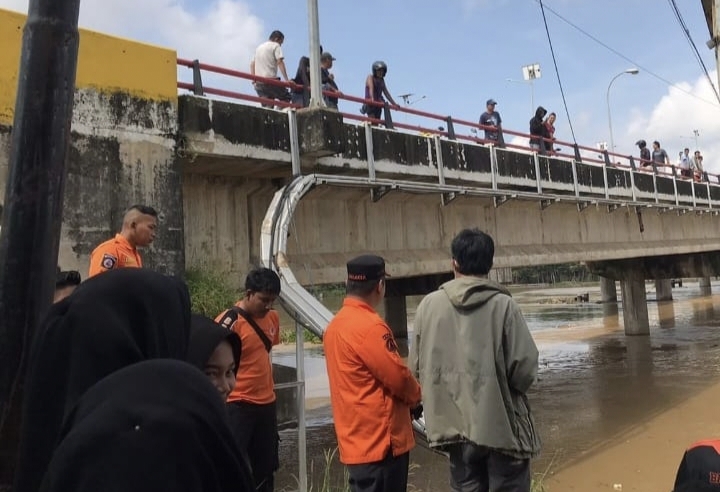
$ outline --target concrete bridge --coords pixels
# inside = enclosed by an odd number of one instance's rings
[[[81,33],[80,58],[59,264],[86,272],[89,251],[118,228],[121,211],[132,202],[149,202],[161,211],[162,233],[146,257],[148,267],[180,274],[187,266],[219,269],[239,286],[248,268],[261,262],[261,224],[275,193],[299,175],[313,175],[313,185],[298,204],[289,229],[285,260],[302,285],[343,282],[346,259],[368,250],[384,256],[394,277],[388,287],[387,314],[398,331],[405,326],[405,295],[428,293],[450,274],[449,242],[456,232],[465,227],[480,227],[496,238],[496,268],[583,261],[612,281],[605,282],[605,296],[613,298],[616,278],[622,282],[627,333],[648,333],[645,278],[666,279],[679,276],[718,275],[720,188],[717,175],[698,182],[678,177],[677,172],[639,171],[628,157],[606,154],[598,161],[596,149],[568,144],[574,154],[543,157],[517,145],[501,150],[454,129],[460,126],[479,129],[476,124],[430,114],[445,123],[447,130],[396,124],[394,129],[381,127],[360,117],[324,109],[279,111],[191,95],[178,96],[175,52],[85,31]],[[16,73],[1,72],[0,81],[0,168],[5,179]],[[19,33],[0,49],[9,66],[17,66],[23,16],[0,11],[0,28]],[[111,51],[115,56],[97,56]],[[236,95],[216,90],[219,95]]]

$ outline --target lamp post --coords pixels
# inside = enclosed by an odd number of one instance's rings
[[[309,107],[324,107],[325,105],[322,95],[321,75],[320,52],[319,18],[318,7],[318,0],[308,0],[307,4],[308,8],[309,41],[310,47],[309,57],[310,59],[310,76],[311,82]]]
[[[610,90],[613,83],[616,79],[625,74],[635,75],[639,73],[639,69],[635,68],[631,68],[619,73],[612,78],[608,86],[606,97],[607,106],[608,114],[608,118],[610,137],[610,147],[609,151],[613,153],[615,148],[614,144],[612,126],[611,114],[610,97]]]
[[[534,113],[535,109],[534,100],[534,80],[541,78],[541,69],[539,64],[535,63],[535,64],[526,65],[522,67],[523,79],[522,81],[509,78],[506,79],[507,82],[518,83],[526,83],[530,85],[531,91],[531,113]]]

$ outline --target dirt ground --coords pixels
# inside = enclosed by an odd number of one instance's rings
[[[547,492],[560,492],[573,491],[594,492],[618,490],[644,492],[668,492],[672,490],[676,471],[685,448],[692,443],[704,439],[720,437],[720,382],[699,394],[664,412],[603,446],[601,451],[595,452],[591,450],[573,464],[545,478],[544,483]]]

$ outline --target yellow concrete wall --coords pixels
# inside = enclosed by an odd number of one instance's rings
[[[93,88],[103,92],[122,92],[146,99],[157,100],[177,100],[177,85],[176,51],[136,42],[81,29],[76,88]],[[13,119],[23,28],[26,21],[26,15],[0,9],[0,124],[11,124]]]

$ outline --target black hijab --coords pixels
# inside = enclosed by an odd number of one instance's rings
[[[190,340],[188,350],[187,361],[203,371],[209,359],[217,346],[223,341],[227,341],[231,346],[235,363],[236,371],[239,366],[241,354],[241,340],[237,334],[232,330],[226,329],[211,319],[205,316],[194,313],[191,317],[191,327]]]
[[[160,358],[185,359],[190,329],[190,300],[186,285],[180,280],[142,269],[120,269],[95,276],[80,285],[71,296],[52,306],[36,335],[29,360],[25,391],[18,466],[15,476],[14,490],[25,492],[36,492],[57,442],[63,419],[74,407],[84,392],[104,377],[122,368],[147,359]]]
[[[185,362],[166,360],[152,360],[138,363],[115,372],[88,390],[63,425],[61,439],[41,486],[41,492],[156,492],[161,491],[186,492],[251,492],[250,473],[244,466],[229,427],[225,407],[216,390],[202,373]]]

